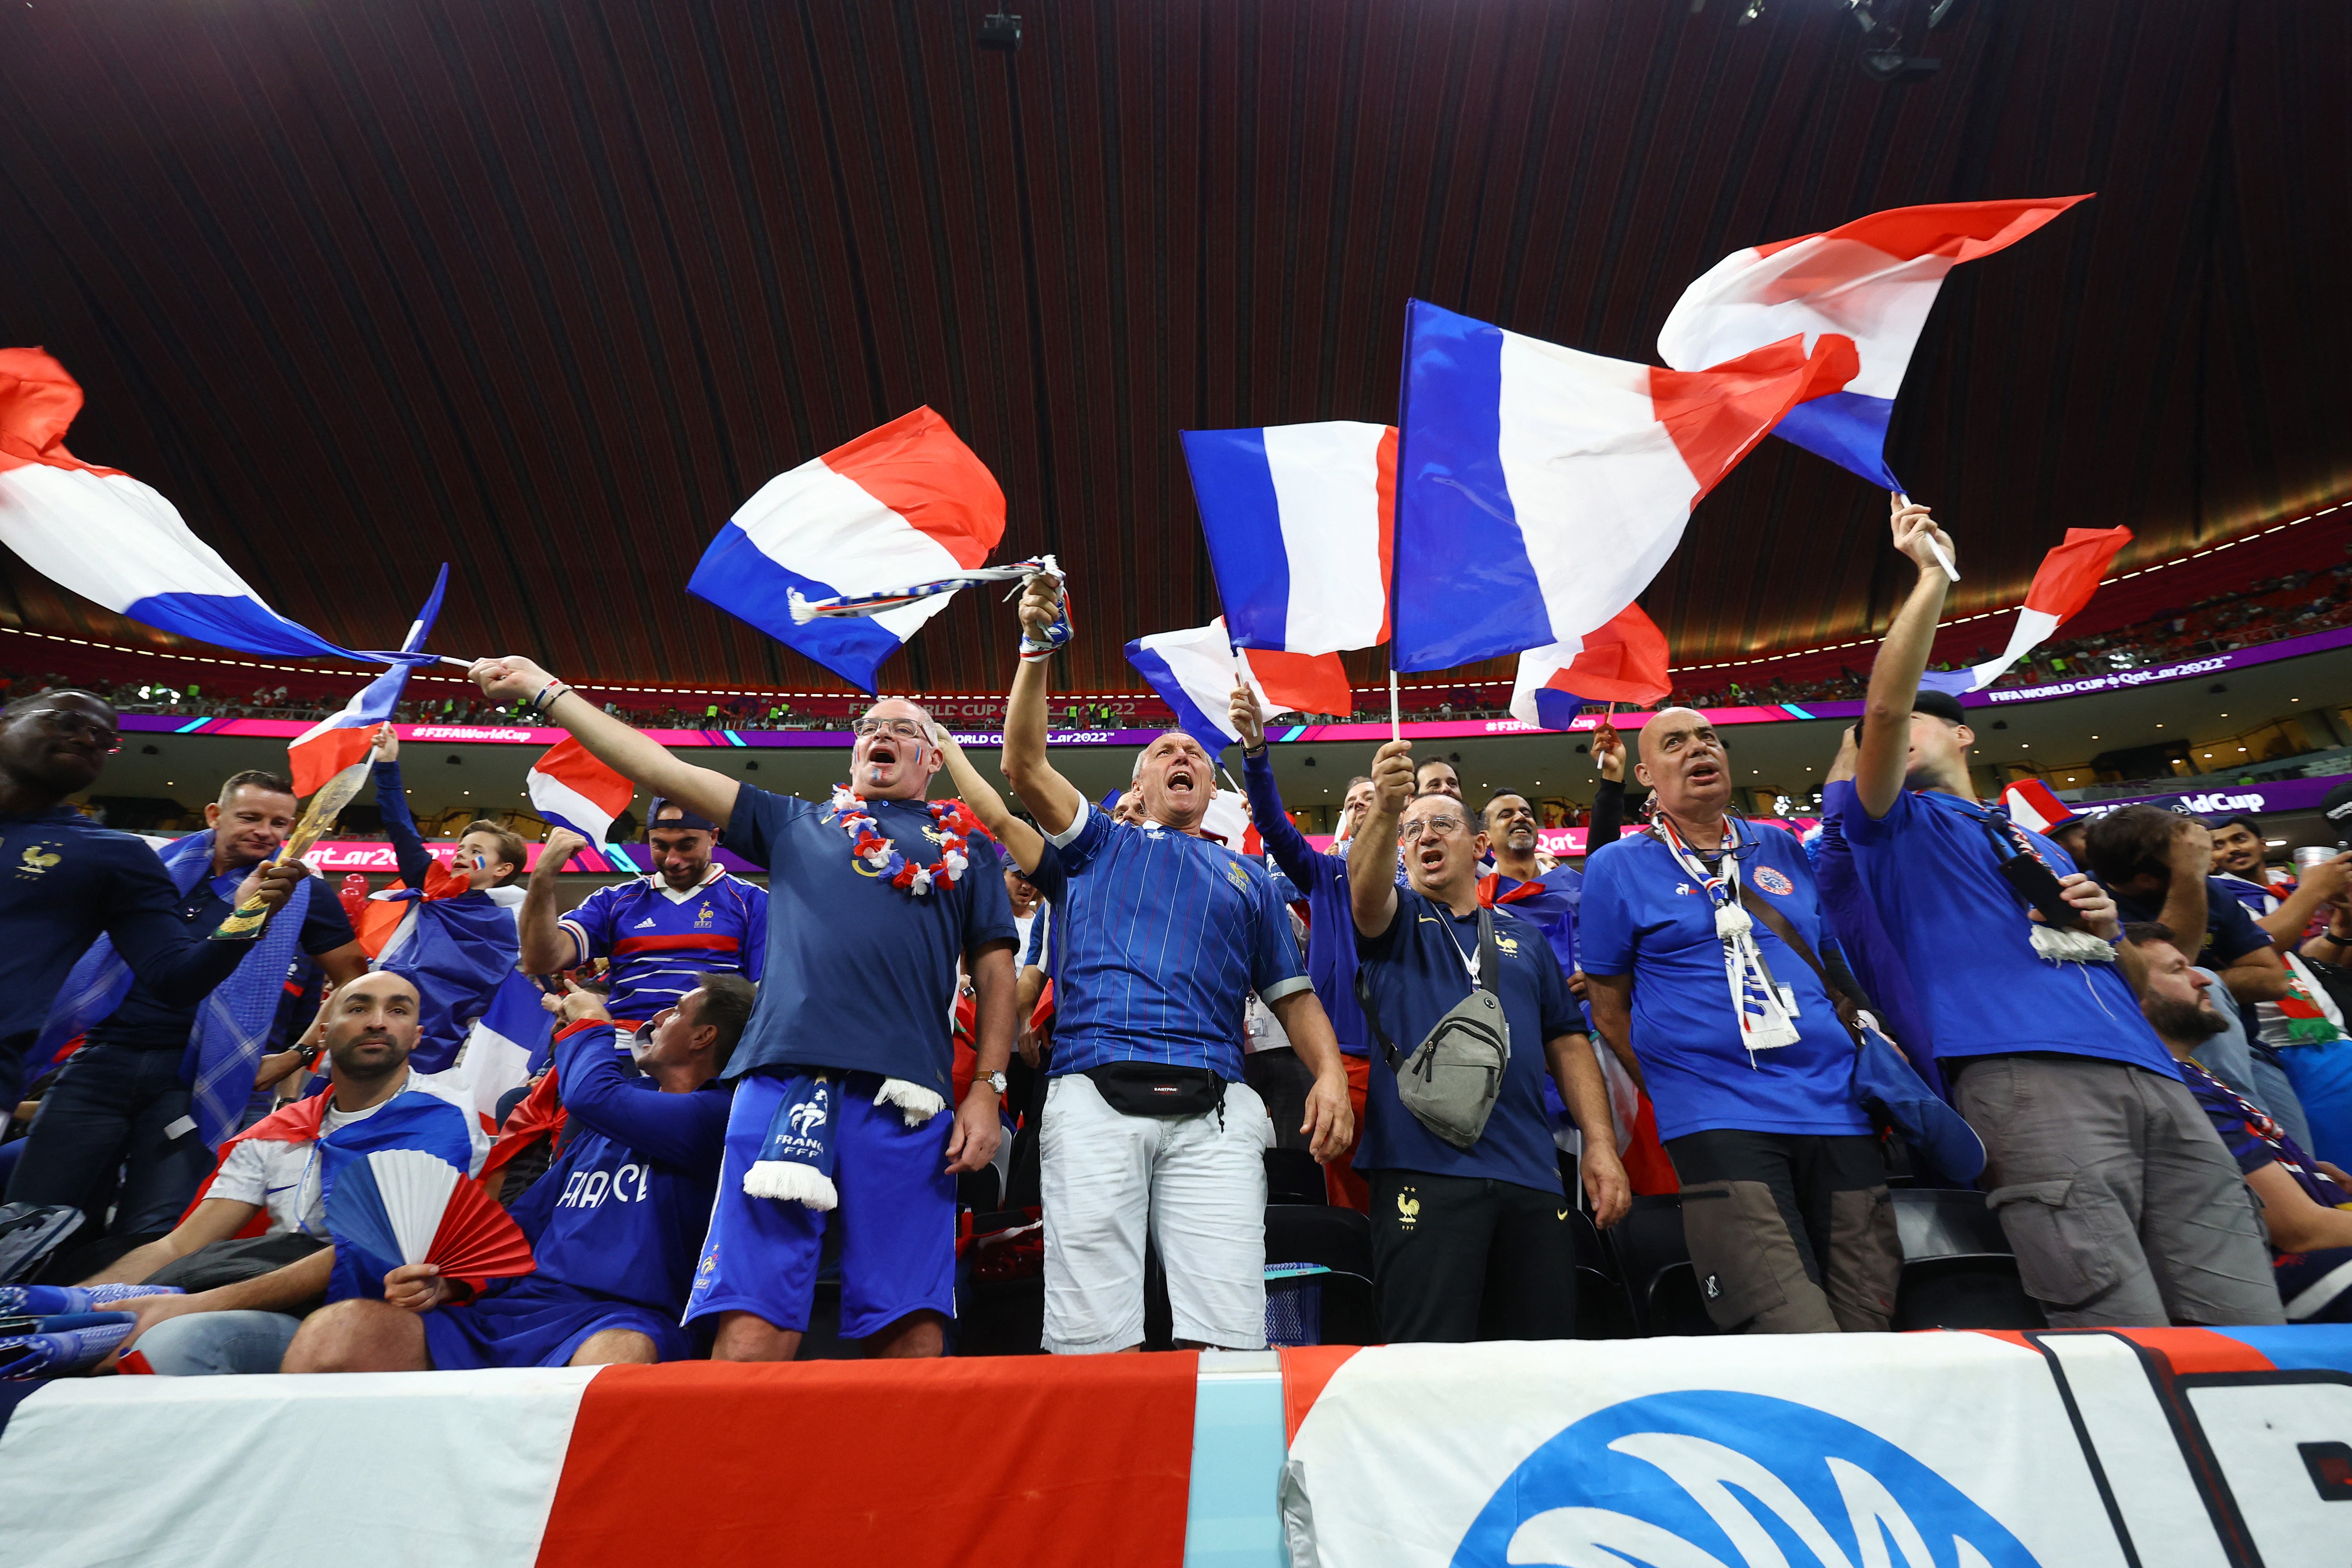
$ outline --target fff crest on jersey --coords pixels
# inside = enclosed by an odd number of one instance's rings
[[[1754,884],[1764,892],[1779,897],[1790,896],[1795,891],[1793,884],[1786,875],[1775,868],[1765,866],[1757,869],[1753,876]]]

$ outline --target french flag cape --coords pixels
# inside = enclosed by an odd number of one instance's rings
[[[485,1012],[475,1020],[457,1064],[443,1076],[467,1093],[483,1126],[495,1136],[497,1104],[505,1094],[529,1081],[532,1074],[548,1064],[555,1018],[541,1006],[542,991],[530,977],[510,970],[500,981]]]
[[[1607,624],[1580,638],[1521,653],[1509,711],[1521,722],[1544,729],[1568,730],[1586,702],[1601,701],[1643,708],[1663,700],[1672,690],[1667,639],[1638,605],[1631,605]]]
[[[1906,207],[1874,214],[1829,231],[1744,249],[1727,257],[1688,287],[1669,315],[1658,339],[1661,359],[1676,369],[1692,370],[1719,363],[1799,332],[1810,347],[1822,334],[1842,334],[1854,344],[1860,366],[1843,386],[1821,390],[1788,412],[1773,433],[1891,491],[1904,489],[1883,457],[1885,434],[1908,362],[1946,276],[1954,266],[2004,249],[2088,196],[1981,202]]]
[[[187,526],[172,504],[152,489],[123,472],[82,462],[66,449],[63,438],[83,403],[83,391],[57,361],[38,348],[0,348],[0,541],[51,581],[131,620],[187,638],[250,654],[300,658],[327,657],[379,664],[383,658],[346,650],[276,612]]]
[[[1345,671],[1336,654],[1311,657],[1260,650],[1254,655],[1238,652],[1229,640],[1222,616],[1207,626],[1147,636],[1126,644],[1127,659],[1177,714],[1178,727],[1200,742],[1213,758],[1241,738],[1228,720],[1238,657],[1266,715],[1299,711],[1349,713],[1353,708]]]
[[[2089,604],[2112,560],[2133,537],[2128,528],[2120,526],[2105,530],[2069,529],[2063,542],[2047,552],[2038,567],[2007,647],[1999,658],[1966,670],[1923,672],[1921,686],[1957,695],[1990,685]]]
[[[298,797],[308,797],[340,772],[368,756],[377,727],[392,719],[414,662],[421,662],[424,639],[429,635],[446,591],[449,567],[444,563],[427,601],[400,645],[403,655],[420,655],[390,667],[347,702],[345,706],[289,744],[290,773]]]
[[[730,613],[871,693],[878,668],[954,595],[937,594],[873,616],[794,620],[792,595],[814,601],[877,593],[950,577],[984,563],[1003,533],[1006,503],[994,477],[938,415],[924,406],[772,479],[745,502],[709,547],[688,584],[689,592]]]
[[[1379,646],[1388,639],[1394,519],[1397,429],[1349,421],[1257,428],[1183,432],[1181,436],[1230,638],[1236,647],[1320,654]]]
[[[576,737],[570,737],[551,748],[534,763],[527,776],[527,795],[535,812],[546,820],[583,835],[593,846],[611,842],[612,823],[627,810],[636,793],[633,783],[596,758]]]
[[[1850,342],[1826,334],[1809,358],[1794,336],[1706,371],[1661,370],[1545,343],[1415,300],[1409,310],[1398,472],[1392,666],[1402,672],[1440,669],[1579,639],[1609,623],[1636,599],[1677,545],[1695,505],[1800,399],[1844,382],[1854,363]]]

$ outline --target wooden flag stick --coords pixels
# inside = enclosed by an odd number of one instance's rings
[[[1940,544],[1930,537],[1930,549],[1939,565],[1951,583],[1957,583],[1961,579],[1955,564],[1948,553]],[[1907,506],[1911,504],[1906,495],[1901,492],[1894,492],[1895,500],[1901,505]]]

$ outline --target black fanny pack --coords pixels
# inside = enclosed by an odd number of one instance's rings
[[[1196,1115],[1220,1110],[1227,1083],[1212,1069],[1162,1065],[1136,1061],[1121,1061],[1083,1070],[1110,1108],[1122,1115],[1171,1117]]]

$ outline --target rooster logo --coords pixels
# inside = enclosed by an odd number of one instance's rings
[[[38,876],[60,863],[61,856],[54,850],[46,850],[42,845],[27,846],[23,851],[19,869],[21,873]]]
[[[1397,1199],[1397,1212],[1400,1225],[1406,1229],[1416,1226],[1421,1205],[1414,1188],[1407,1187],[1401,1191]]]
[[[825,1122],[827,1114],[822,1092],[817,1096],[793,1108],[788,1114],[787,1123],[794,1136],[809,1137],[812,1129]]]

